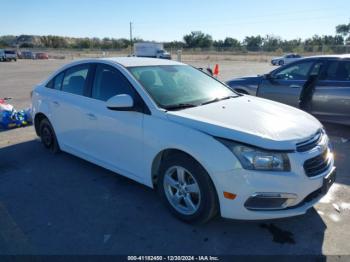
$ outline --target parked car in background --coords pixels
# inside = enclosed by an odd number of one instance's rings
[[[17,54],[15,50],[6,50],[4,51],[5,53],[5,60],[8,61],[17,61]]]
[[[0,50],[0,61],[5,61],[6,57],[5,54],[5,50],[1,49]]]
[[[238,92],[266,98],[296,107],[299,107],[299,100],[301,92],[304,86],[310,78],[316,77],[315,88],[312,98],[310,112],[318,118],[323,121],[350,125],[350,55],[332,55],[330,56],[319,56],[304,58],[300,60],[272,71],[268,74],[254,77],[244,77],[230,80],[226,82],[232,89]]]
[[[164,59],[171,59],[171,55],[165,49],[164,51],[164,47],[162,43],[146,42],[142,42],[138,43],[134,43],[134,56],[141,57],[159,58]]]
[[[219,213],[225,218],[248,219],[269,219],[301,215],[314,205],[328,190],[335,178],[334,158],[329,145],[329,139],[318,120],[303,111],[265,99],[243,96],[231,90],[224,84],[198,69],[175,61],[147,58],[120,58],[79,60],[63,67],[34,89],[32,99],[34,122],[35,129],[45,147],[54,152],[62,150],[92,162],[158,190],[161,198],[173,214],[187,222],[206,222]]]
[[[22,52],[19,50],[17,50],[16,53],[17,59],[23,59],[22,56]]]
[[[48,53],[43,52],[39,52],[35,54],[35,58],[38,59],[49,59],[49,57]]]
[[[298,60],[302,58],[300,55],[296,54],[288,54],[286,55],[281,57],[277,57],[272,59],[271,62],[272,65],[277,65],[281,66]]]
[[[36,57],[35,53],[34,53],[31,51],[23,51],[21,52],[22,58],[23,59],[36,59]]]

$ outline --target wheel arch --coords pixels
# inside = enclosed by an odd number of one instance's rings
[[[173,154],[182,154],[191,158],[197,162],[200,163],[197,159],[190,154],[182,150],[175,148],[168,148],[160,151],[154,158],[152,162],[151,172],[152,180],[153,187],[155,187],[157,183],[157,179],[162,160],[169,156]]]
[[[173,148],[168,148],[160,151],[153,159],[151,168],[152,184],[153,188],[155,188],[157,184],[158,174],[159,176],[159,170],[161,166],[162,160],[169,156],[173,154],[181,154],[192,159],[192,160],[196,162],[201,166],[202,166],[204,170],[208,173],[210,179],[213,184],[215,189],[216,189],[215,184],[211,176],[209,171],[196,157],[189,153],[181,149]]]
[[[156,188],[158,179],[159,172],[160,166],[161,168],[161,163],[163,159],[172,154],[181,154],[185,156],[189,157],[194,161],[198,163],[208,174],[209,179],[211,182],[215,191],[216,201],[219,213],[221,212],[220,203],[218,192],[215,181],[213,179],[210,174],[209,170],[195,157],[191,154],[181,149],[173,148],[166,148],[168,149],[164,149],[157,154],[154,158],[152,164],[152,168],[151,172],[152,178],[152,184],[153,188]]]
[[[40,136],[40,123],[44,118],[48,119],[48,118],[44,113],[38,112],[40,113],[35,114],[34,121],[34,126],[37,136]]]

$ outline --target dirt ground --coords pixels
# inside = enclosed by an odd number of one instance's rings
[[[51,155],[41,145],[35,134],[33,127],[22,128],[0,132],[0,254],[176,254],[242,255],[247,254],[284,255],[288,254],[309,255],[350,255],[350,164],[348,160],[350,151],[350,127],[325,124],[326,128],[334,145],[338,175],[336,183],[316,207],[303,216],[279,220],[250,222],[227,220],[217,218],[208,224],[201,226],[193,226],[185,224],[175,219],[160,202],[156,193],[152,190],[97,166],[65,153]],[[69,60],[21,60],[12,63],[0,63],[0,97],[13,97],[12,103],[19,109],[30,107],[30,90]],[[216,58],[196,61],[187,56],[189,64],[204,67],[218,63],[220,67],[220,79],[227,80],[233,77],[266,73],[273,68],[266,62],[242,61],[229,61]]]

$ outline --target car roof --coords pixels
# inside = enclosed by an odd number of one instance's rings
[[[347,59],[347,58],[349,59],[350,58],[350,54],[342,54],[336,55],[337,54],[333,55],[320,55],[305,57],[305,59],[313,59],[328,58],[332,58]]]
[[[183,65],[185,64],[176,61],[165,59],[148,58],[134,57],[113,57],[109,58],[101,58],[97,60],[104,61],[114,62],[121,65],[125,67],[149,66],[166,65]]]
[[[131,57],[110,57],[108,58],[97,58],[83,59],[75,60],[65,65],[53,73],[49,78],[45,84],[58,74],[71,67],[83,64],[90,63],[104,63],[102,62],[110,63],[114,63],[122,66],[127,68],[128,67],[148,66],[169,65],[187,65],[176,61],[164,59],[149,58]]]

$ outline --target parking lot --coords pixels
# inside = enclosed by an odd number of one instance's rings
[[[146,187],[71,155],[64,153],[53,155],[47,152],[40,143],[32,126],[6,131],[0,131],[0,254],[173,254],[244,255],[263,254],[267,255],[302,254],[350,255],[350,164],[348,160],[350,151],[350,127],[338,125],[324,124],[334,146],[337,170],[337,180],[327,195],[312,209],[304,216],[268,221],[237,221],[218,218],[205,225],[195,226],[183,223],[173,217],[158,199],[157,193]],[[30,107],[30,92],[34,85],[48,77],[55,70],[69,60],[20,60],[12,63],[0,63],[0,97],[13,97],[12,104],[18,109]],[[220,65],[220,77],[223,81],[233,77],[269,72],[272,68],[268,63],[241,61],[190,61],[195,66]]]

